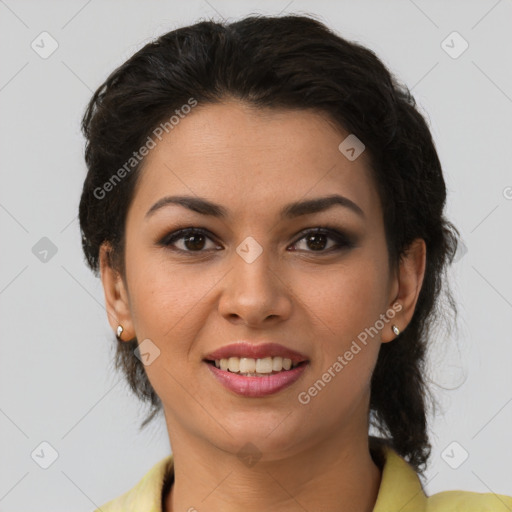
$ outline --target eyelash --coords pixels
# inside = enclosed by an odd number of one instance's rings
[[[355,243],[353,239],[347,235],[342,233],[336,229],[325,227],[320,227],[304,230],[300,233],[300,237],[291,245],[295,245],[310,235],[323,235],[327,236],[335,241],[336,245],[330,248],[316,251],[310,250],[305,252],[316,253],[322,255],[340,251],[344,249],[349,249],[354,247]],[[173,243],[186,237],[192,235],[202,235],[213,241],[212,237],[207,230],[200,228],[184,228],[169,234],[162,238],[158,244],[165,247],[178,252],[192,254],[196,253],[199,254],[207,252],[207,250],[201,250],[195,251],[180,249],[171,246]]]

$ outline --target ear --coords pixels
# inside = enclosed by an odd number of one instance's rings
[[[426,263],[426,245],[423,239],[417,238],[408,247],[400,260],[397,276],[395,277],[394,292],[389,305],[390,310],[395,311],[395,316],[390,320],[382,334],[381,341],[384,343],[394,340],[396,336],[392,330],[391,326],[396,325],[400,331],[404,330],[412,319],[424,278]]]
[[[99,259],[101,278],[104,290],[105,301],[108,318],[110,324],[115,334],[119,325],[124,329],[121,338],[124,342],[133,339],[135,336],[131,315],[127,291],[123,280],[118,270],[113,267],[111,253],[112,255],[112,247],[107,241],[100,246]]]

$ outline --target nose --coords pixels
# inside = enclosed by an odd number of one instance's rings
[[[242,323],[253,328],[264,327],[274,323],[278,323],[290,317],[292,306],[291,290],[276,265],[271,266],[269,251],[263,251],[254,261],[250,262],[236,254],[233,259],[233,266],[231,270],[223,281],[223,288],[219,303],[219,311],[222,316],[231,322]]]

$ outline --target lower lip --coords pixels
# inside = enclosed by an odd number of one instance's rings
[[[303,363],[293,369],[281,371],[281,372],[262,377],[248,377],[227,371],[222,370],[211,364],[206,363],[210,370],[217,379],[222,384],[228,389],[240,395],[247,397],[264,397],[275,393],[289,386],[299,379],[305,370],[307,363]]]

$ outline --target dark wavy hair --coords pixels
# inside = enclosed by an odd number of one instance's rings
[[[202,106],[234,98],[258,108],[312,109],[346,132],[355,134],[365,145],[383,208],[383,218],[391,268],[396,269],[409,244],[416,238],[425,239],[427,249],[426,273],[411,323],[390,343],[382,344],[372,377],[370,405],[370,423],[393,448],[421,473],[432,451],[428,436],[428,405],[433,401],[426,381],[426,348],[438,319],[446,319],[446,311],[457,312],[447,281],[447,265],[453,261],[458,242],[458,231],[444,216],[446,190],[440,162],[428,126],[408,88],[399,83],[372,50],[342,38],[312,16],[290,15],[279,17],[253,15],[232,23],[204,21],[168,32],[147,44],[111,73],[90,99],[82,121],[82,130],[86,138],[85,159],[88,168],[79,207],[83,251],[89,267],[99,276],[99,247],[106,240],[112,247],[112,264],[124,277],[124,231],[127,211],[133,197],[141,162],[132,162],[133,169],[102,198],[98,192],[147,140],[155,128],[165,121],[192,97]],[[151,413],[142,424],[141,429],[162,409],[162,403],[149,382],[142,363],[134,355],[138,340],[117,343],[116,368],[122,370],[133,392],[151,406]]]

